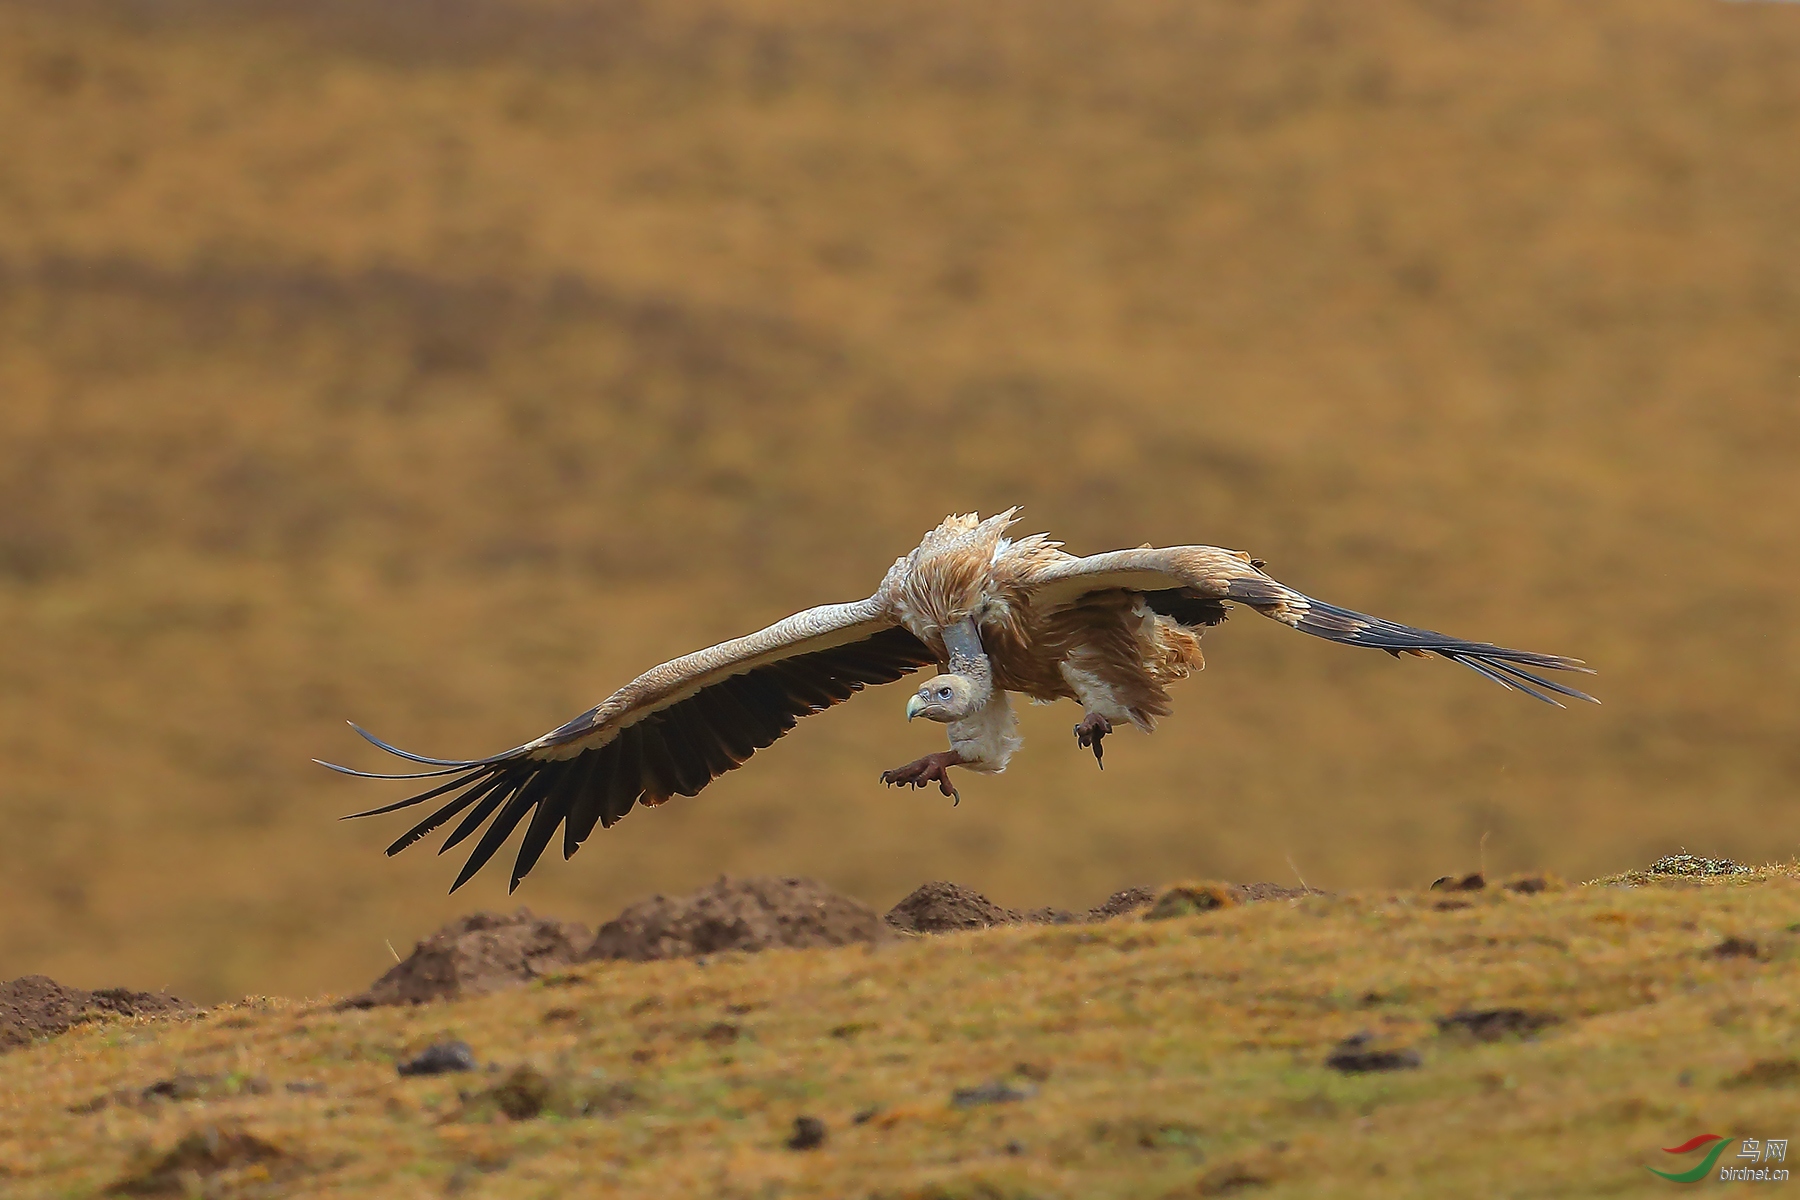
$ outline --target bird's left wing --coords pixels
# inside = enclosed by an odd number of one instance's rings
[[[399,750],[358,728],[360,734],[383,749],[431,770],[384,776],[321,763],[343,773],[376,778],[446,778],[446,782],[398,802],[353,815],[359,817],[386,813],[448,795],[450,799],[388,847],[391,856],[463,813],[440,853],[460,844],[492,817],[451,889],[461,886],[490,859],[528,813],[531,817],[512,871],[510,891],[531,870],[561,824],[564,858],[571,856],[598,823],[608,828],[638,803],[657,805],[673,795],[694,795],[720,774],[735,768],[793,728],[799,717],[822,711],[871,684],[890,682],[936,659],[919,639],[897,624],[878,596],[862,602],[823,606],[795,614],[758,632],[669,661],[642,674],[596,707],[541,737],[498,755],[476,760],[434,760]]]
[[[1319,601],[1273,579],[1247,554],[1211,546],[1145,547],[1081,557],[1065,557],[1033,572],[1028,585],[1033,606],[1052,609],[1076,602],[1084,595],[1111,588],[1141,592],[1152,610],[1190,626],[1213,625],[1225,619],[1228,602],[1240,603],[1302,632],[1336,642],[1385,650],[1393,655],[1440,656],[1462,664],[1502,686],[1560,706],[1551,694],[1598,703],[1591,695],[1538,675],[1532,668],[1593,673],[1581,660],[1470,641],[1402,624]]]

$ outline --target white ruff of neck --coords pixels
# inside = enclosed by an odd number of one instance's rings
[[[967,717],[947,724],[950,743],[968,769],[985,773],[997,773],[1004,770],[1009,759],[1023,742],[1017,733],[1017,721],[1006,692],[994,690],[991,666],[982,646],[975,621],[966,618],[943,631],[950,672],[968,679],[975,689],[976,705]]]
[[[1004,770],[1010,757],[1022,746],[1022,739],[1017,732],[1017,720],[1006,692],[999,691],[985,704],[960,720],[949,722],[946,727],[952,749],[958,753],[967,769],[983,773],[998,773]]]

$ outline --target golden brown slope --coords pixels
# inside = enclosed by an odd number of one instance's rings
[[[1275,876],[1290,853],[1315,884],[1416,879],[1488,855],[1583,874],[1689,843],[1744,856],[1791,843],[1796,675],[1797,270],[1800,13],[1752,4],[1381,4],[1352,23],[1328,3],[999,6],[687,4],[242,5],[0,4],[0,621],[0,753],[5,770],[0,969],[217,996],[349,986],[449,912],[445,863],[380,861],[380,836],[330,820],[371,800],[306,763],[349,746],[345,716],[428,753],[481,754],[551,728],[647,664],[820,601],[857,596],[944,511],[1014,504],[1079,550],[1203,539],[1252,550],[1309,593],[1416,624],[1589,658],[1603,668],[1599,713],[1542,713],[1458,673],[1357,655],[1233,621],[1158,738],[1121,743],[1102,777],[1079,763],[1062,711],[1028,713],[1028,752],[955,812],[879,792],[872,771],[913,746],[890,696],[864,697],[697,799],[625,821],[581,863],[533,878],[532,904],[581,914],[729,869],[812,873],[880,902],[929,874],[1062,903],[1158,875]]]

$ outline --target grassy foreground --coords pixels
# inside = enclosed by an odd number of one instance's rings
[[[1645,1170],[1689,1168],[1698,1157],[1662,1153],[1697,1134],[1784,1139],[1800,1129],[1800,1078],[1791,1040],[1800,967],[1800,868],[1790,864],[1725,879],[1507,892],[1318,895],[1152,921],[1128,917],[1095,927],[1010,928],[824,952],[782,952],[641,965],[593,964],[518,991],[412,1010],[334,1011],[331,1001],[246,1000],[195,1019],[91,1026],[5,1058],[0,1097],[0,1185],[10,1197],[84,1196],[98,1193],[260,1195],[1104,1197],[1256,1193],[1260,1196],[1629,1196],[1676,1189]],[[1557,1018],[1537,1036],[1488,1042],[1440,1030],[1435,1020],[1460,1009],[1516,1007]],[[1421,1069],[1346,1075],[1322,1065],[1339,1040],[1366,1030],[1377,1045],[1417,1050]],[[401,1079],[395,1062],[443,1038],[466,1039],[487,1068],[476,1073]],[[800,1151],[786,1146],[801,1115],[824,1122],[824,1144]],[[955,1091],[996,1082],[1019,1099],[955,1104]],[[145,1098],[143,1088],[186,1074],[171,1096]]]
[[[1467,864],[1486,834],[1489,863],[1582,879],[1692,843],[1757,861],[1798,851],[1800,643],[1800,5],[1677,0],[1000,1],[660,0],[0,0],[0,823],[0,979],[38,972],[89,988],[127,980],[203,1001],[352,990],[403,947],[464,910],[507,904],[503,872],[444,897],[454,871],[424,850],[380,861],[401,822],[336,822],[401,792],[328,776],[313,756],[377,765],[344,720],[428,755],[483,755],[550,730],[654,664],[823,602],[859,598],[947,512],[1024,506],[1021,533],[1050,530],[1076,552],[1199,541],[1245,549],[1317,597],[1445,632],[1590,659],[1604,708],[1555,713],[1454,669],[1326,645],[1245,613],[1207,636],[1208,663],[1154,737],[1121,736],[1102,776],[1074,745],[1070,707],[1024,709],[1026,747],[1001,779],[969,782],[960,808],[881,791],[878,772],[942,746],[941,732],[903,724],[904,685],[818,717],[696,797],[630,816],[570,865],[533,872],[533,909],[590,916],[730,873],[808,875],[884,909],[926,878],[1073,909],[1145,879],[1306,877],[1332,890],[1401,886]]]

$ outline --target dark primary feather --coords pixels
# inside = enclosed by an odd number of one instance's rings
[[[1489,643],[1473,642],[1401,624],[1318,601],[1267,578],[1248,577],[1231,580],[1226,596],[1276,616],[1282,611],[1298,616],[1293,626],[1303,632],[1340,643],[1381,649],[1393,654],[1438,655],[1464,665],[1498,684],[1560,707],[1560,702],[1537,688],[1572,698],[1599,704],[1593,696],[1540,676],[1526,667],[1594,673],[1581,660],[1507,648]]]
[[[638,803],[657,804],[676,794],[692,795],[786,733],[800,717],[824,710],[869,685],[891,682],[936,659],[912,633],[896,626],[853,643],[772,662],[713,684],[626,727],[605,744],[565,759],[535,758],[525,749],[462,763],[411,755],[366,734],[370,741],[409,761],[444,769],[401,778],[456,776],[447,782],[409,798],[352,816],[378,815],[454,793],[451,799],[387,847],[394,855],[467,810],[439,852],[454,848],[491,819],[451,888],[456,890],[484,866],[529,815],[511,876],[509,891],[531,870],[562,826],[564,858],[571,856],[597,824],[609,828]],[[543,740],[553,746],[574,741],[595,728],[597,708],[564,725]]]
[[[1189,627],[1210,627],[1222,623],[1228,616],[1228,606],[1220,599],[1203,597],[1184,587],[1143,592],[1144,600],[1151,610]]]

